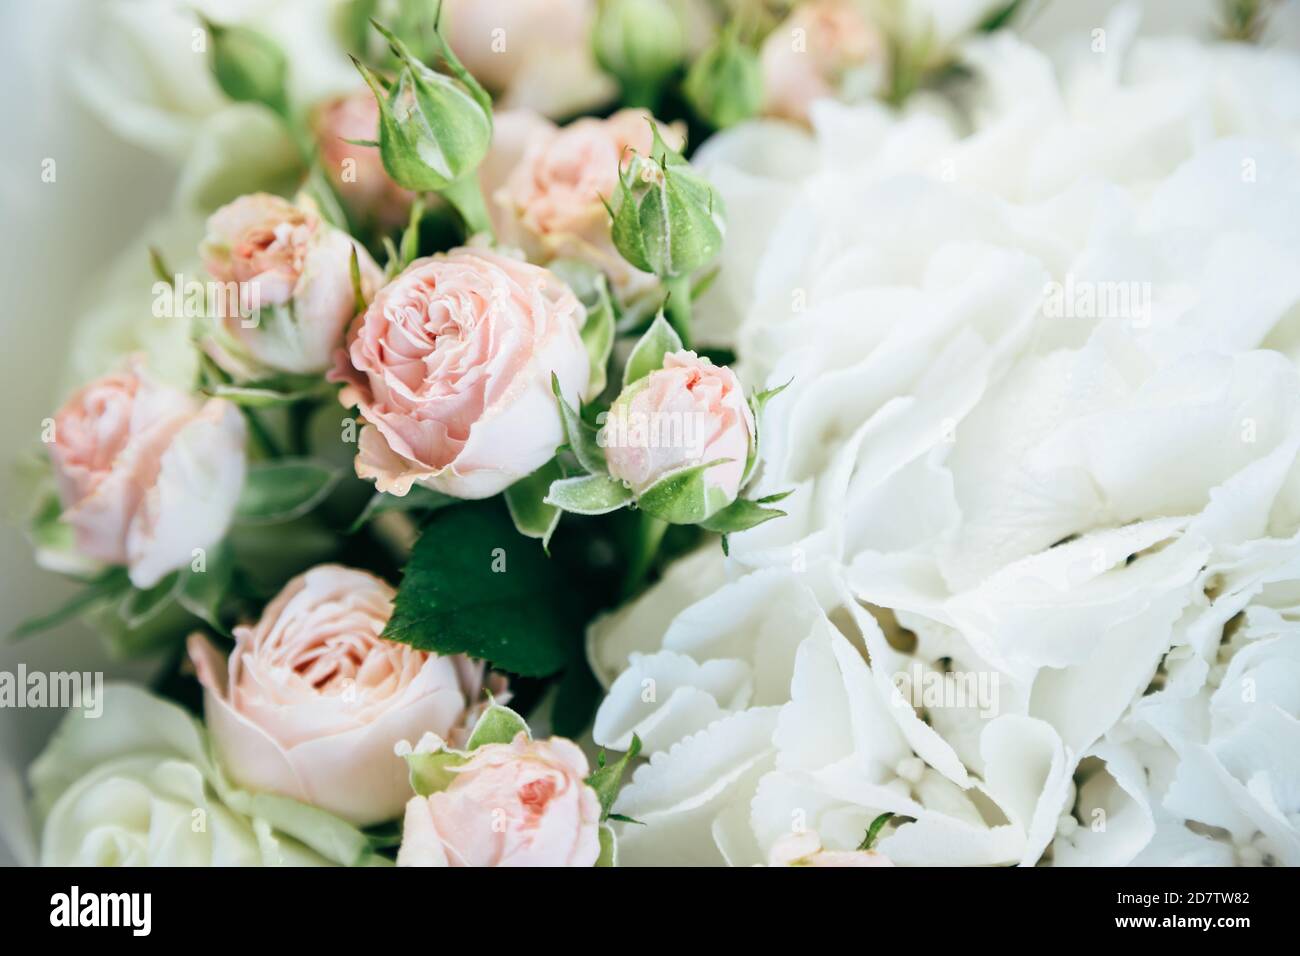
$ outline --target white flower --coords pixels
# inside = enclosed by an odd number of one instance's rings
[[[1289,862],[1297,848],[1295,708],[1283,689],[1293,658],[1277,627],[1295,618],[1300,522],[1300,336],[1288,316],[1300,301],[1298,116],[1286,104],[1298,63],[1276,52],[1150,41],[1126,47],[1117,22],[1106,59],[1057,75],[1045,58],[1005,34],[972,43],[965,55],[982,91],[965,123],[921,99],[903,115],[817,103],[812,137],[756,123],[715,138],[699,156],[727,203],[735,235],[702,315],[701,337],[737,348],[741,378],[756,386],[789,383],[763,416],[756,495],[795,488],[781,506],[790,516],[731,537],[729,559],[710,548],[679,562],[647,596],[592,626],[590,658],[609,691],[596,719],[595,742],[620,748],[637,732],[651,758],[621,795],[618,810],[646,823],[619,834],[622,861],[762,862],[786,834],[814,830],[829,851],[854,849],[877,813],[911,816],[876,845],[895,864]],[[1216,662],[1225,627],[1270,588],[1269,637]],[[1261,687],[1254,701],[1222,689],[1227,673]]]
[[[200,725],[178,707],[129,685],[110,685],[104,689],[102,716],[91,717],[72,711],[30,771],[39,830],[41,865],[112,866],[313,865],[362,861],[370,855],[366,837],[326,813],[278,798],[256,796],[231,789],[210,759]]]

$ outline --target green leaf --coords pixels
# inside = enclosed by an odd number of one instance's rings
[[[238,804],[240,811],[256,819],[264,820],[276,830],[292,837],[327,859],[345,866],[361,865],[372,852],[372,841],[363,832],[340,818],[322,809],[285,797],[268,793],[253,793],[247,795],[246,801],[236,796],[233,802]]]
[[[605,475],[607,471],[604,453],[598,442],[598,430],[584,421],[578,411],[569,406],[561,392],[558,376],[552,372],[552,387],[560,412],[565,438],[565,442],[577,458],[580,465],[591,474]]]
[[[638,496],[638,506],[648,513],[671,524],[699,524],[728,505],[723,489],[709,486],[704,472],[728,459],[718,459],[700,465],[683,468],[664,477]]]
[[[628,359],[624,371],[623,384],[624,388],[663,366],[664,355],[681,350],[683,346],[680,338],[667,321],[661,311],[635,346]]]
[[[58,626],[91,610],[96,606],[122,595],[131,588],[126,569],[121,567],[112,567],[92,580],[79,592],[61,607],[45,615],[29,619],[10,631],[9,639],[13,641],[19,640]]]
[[[611,827],[602,823],[599,828],[599,837],[600,851],[594,867],[609,868],[617,866],[617,856],[616,837]]]
[[[774,518],[785,516],[786,512],[777,509],[764,507],[756,502],[744,499],[737,499],[733,503],[700,522],[700,526],[708,530],[723,534],[728,534],[747,530]],[[789,492],[785,492],[778,497],[784,497]]]
[[[438,511],[426,525],[408,563],[384,637],[443,655],[462,653],[491,662],[503,670],[526,676],[547,676],[561,670],[578,651],[584,626],[578,595],[558,564],[549,560],[539,548],[519,536],[506,510],[490,500]]]
[[[532,474],[507,488],[504,494],[509,512],[518,532],[528,537],[541,540],[544,549],[549,549],[549,542],[563,511],[546,501],[547,495],[553,481],[563,478],[563,472],[557,459],[553,459]]]
[[[632,502],[634,495],[622,482],[607,475],[594,474],[557,480],[552,483],[545,499],[546,503],[566,512],[587,515],[605,514],[619,509]]]
[[[468,759],[466,755],[448,750],[441,750],[436,752],[414,753],[406,755],[411,786],[415,793],[420,796],[426,796],[446,789],[455,779],[454,769],[464,764]]]
[[[621,783],[622,777],[629,764],[636,759],[641,750],[641,742],[636,734],[633,734],[630,747],[620,760],[613,763],[600,765],[597,770],[588,777],[586,782],[597,794],[601,807],[601,821],[606,820],[616,799]],[[604,756],[603,750],[600,756],[603,762]]]
[[[184,609],[223,634],[229,634],[219,618],[219,608],[232,582],[234,566],[230,549],[223,544],[210,551],[206,559],[205,570],[196,572],[192,566],[184,571],[177,599]]]
[[[869,826],[863,840],[857,849],[863,851],[867,851],[871,850],[880,832],[883,828],[895,815],[891,812],[885,812],[876,817]]]
[[[308,513],[327,497],[343,474],[338,468],[307,459],[281,459],[275,461],[254,463],[250,468],[236,510],[236,521],[242,524],[266,524],[286,522]]]
[[[380,514],[391,511],[416,511],[421,510],[434,511],[457,503],[461,500],[415,484],[406,495],[401,497],[378,491],[367,503],[362,511],[349,527],[343,532],[347,535],[354,534],[372,519]]]
[[[521,731],[531,739],[531,733],[525,720],[514,710],[494,702],[483,713],[477,721],[465,748],[468,751],[473,751],[486,744],[509,744]]]

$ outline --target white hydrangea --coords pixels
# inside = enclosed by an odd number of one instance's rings
[[[616,808],[646,824],[622,828],[623,863],[759,864],[790,831],[815,830],[827,849],[852,849],[881,811],[909,817],[877,845],[896,864],[1300,863],[1300,461],[1300,102],[1300,61],[1292,54],[1235,46],[1135,39],[1124,15],[1109,22],[1107,49],[1060,68],[1007,34],[980,39],[964,49],[977,92],[960,115],[923,99],[902,114],[818,103],[812,137],[775,124],[751,123],[714,139],[699,158],[727,201],[731,225],[723,270],[699,311],[702,338],[735,347],[749,385],[790,384],[763,416],[759,495],[792,488],[786,517],[732,537],[729,559],[713,546],[679,562],[644,597],[593,625],[589,656],[609,691],[595,722],[596,743],[619,749],[637,732],[649,753]]]

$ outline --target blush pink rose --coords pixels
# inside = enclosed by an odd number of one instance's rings
[[[354,92],[328,100],[316,107],[311,118],[311,125],[320,153],[321,164],[354,223],[364,223],[385,232],[406,225],[415,196],[395,183],[387,174],[378,148],[354,145],[350,140],[377,141],[379,137],[380,108],[372,92],[364,87]]]
[[[812,832],[785,834],[774,845],[769,856],[769,866],[847,867],[894,867],[893,862],[878,852],[857,850],[837,851],[824,849],[817,834]]]
[[[188,650],[204,689],[206,721],[222,764],[236,783],[253,791],[279,794],[319,807],[361,826],[396,818],[410,793],[406,763],[393,752],[398,742],[430,731],[456,740],[476,714],[483,681],[483,665],[460,656],[440,657],[379,637],[392,613],[395,592],[387,583],[363,571],[323,564],[293,579],[266,608],[256,626],[235,628],[236,646],[227,661],[202,634],[192,635]]]
[[[376,479],[378,490],[404,496],[415,483],[461,498],[482,498],[498,493],[547,462],[562,441],[562,428],[550,380],[555,373],[567,401],[576,402],[586,387],[590,373],[588,356],[579,334],[586,312],[567,285],[545,269],[487,250],[463,248],[416,261],[379,292],[365,313],[355,321],[331,378],[347,383],[339,396],[345,407],[357,406],[364,420],[355,467],[359,477]]]
[[[189,394],[151,381],[137,360],[126,371],[95,380],[74,394],[56,415],[50,454],[63,511],[62,518],[74,530],[78,551],[95,560],[128,567],[132,583],[139,588],[151,587],[172,571],[192,562],[196,549],[206,549],[218,543],[225,534],[239,497],[245,474],[245,422],[235,406],[219,398],[202,402]]]
[[[590,263],[606,273],[620,299],[626,301],[658,285],[654,277],[633,268],[618,253],[611,238],[609,216],[604,204],[612,200],[618,188],[619,169],[625,169],[634,153],[649,156],[652,146],[651,115],[643,110],[623,109],[606,119],[582,118],[561,128],[539,117],[510,116],[496,137],[488,162],[494,167],[505,165],[493,153],[507,152],[517,157],[500,183],[485,182],[499,239],[524,250],[531,260],[546,263],[558,258],[576,258]],[[675,129],[659,125],[660,135],[673,148],[680,148],[683,136]]]
[[[593,867],[599,855],[600,803],[595,791],[584,782],[589,772],[585,756],[573,742],[560,738],[533,742],[522,732],[509,744],[486,744],[473,751],[467,763],[455,769],[455,781],[444,791],[408,800],[398,866],[442,866]]]
[[[729,502],[737,497],[754,435],[754,422],[740,383],[730,368],[715,365],[690,350],[666,354],[662,367],[627,387],[611,407],[598,438],[604,449],[610,475],[625,482],[637,496],[672,472],[713,461],[721,461],[705,472],[706,484]]]
[[[326,371],[357,308],[351,276],[351,255],[355,249],[361,271],[363,296],[368,298],[382,281],[382,274],[367,252],[348,235],[323,221],[308,199],[296,204],[271,194],[255,193],[239,197],[210,216],[200,250],[206,270],[217,282],[237,284],[238,295],[222,295],[215,307],[217,326],[209,350],[224,369],[241,378],[259,377],[267,371],[310,374]]]
[[[866,17],[860,5],[852,0],[812,0],[797,5],[788,17],[768,35],[761,48],[760,57],[764,87],[764,113],[803,123],[808,122],[810,105],[818,99],[837,96],[843,75],[848,71],[881,59],[884,43],[879,33]]]

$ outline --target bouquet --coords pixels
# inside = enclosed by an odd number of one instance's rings
[[[174,158],[181,172],[169,213],[112,267],[116,298],[83,321],[70,379],[24,466],[32,493],[24,522],[39,564],[79,582],[71,602],[13,627],[20,642],[79,617],[120,657],[149,661],[149,686],[76,671],[9,675],[10,704],[73,707],[25,777],[32,836],[41,864],[519,866],[1298,865],[1300,857],[1300,346],[1300,57],[1260,43],[1271,5],[1227,0],[1196,37],[1147,38],[1138,7],[1120,6],[1090,31],[1060,31],[1054,58],[1025,38],[1043,5],[1023,0],[319,0],[242,11],[223,4],[108,3],[104,30],[146,40],[140,70],[185,56],[170,113],[95,54],[77,72],[84,94],[122,134]]]

